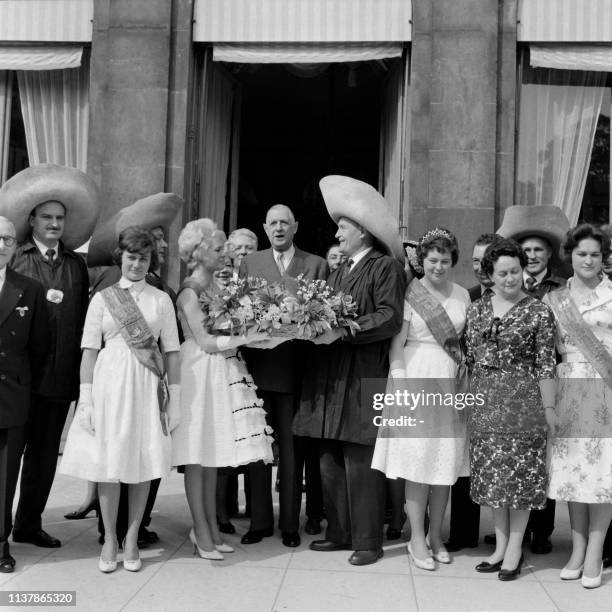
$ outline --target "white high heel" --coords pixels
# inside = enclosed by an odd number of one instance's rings
[[[139,571],[142,567],[142,562],[139,556],[134,560],[130,560],[125,558],[125,541],[124,539],[122,546],[124,553],[123,565],[124,569],[128,571],[135,572]]]
[[[407,549],[408,553],[416,567],[426,570],[431,571],[435,570],[435,565],[433,557],[428,557],[425,559],[419,559],[413,554],[411,546],[411,542],[407,542]]]
[[[234,548],[228,544],[224,542],[220,543],[222,544],[215,544],[215,546],[216,550],[222,553],[231,553],[236,552]]]
[[[583,587],[588,589],[595,588],[601,586],[603,569],[603,562],[598,575],[594,577],[588,577],[582,574],[581,581]]]
[[[432,550],[432,556],[434,560],[440,563],[445,564],[450,564],[452,560],[450,555],[447,550],[442,549],[435,553]]]
[[[579,568],[575,569],[570,569],[566,567],[562,568],[560,572],[560,580],[576,580],[581,578],[583,572],[584,562]]]
[[[201,558],[211,560],[224,560],[223,554],[216,549],[211,551],[207,551],[199,547],[196,538],[195,533],[193,527],[189,534],[189,538],[193,546],[194,554],[198,554]]]
[[[101,572],[105,573],[109,573],[114,572],[117,568],[117,560],[111,561],[106,561],[100,556],[98,563],[98,568]]]

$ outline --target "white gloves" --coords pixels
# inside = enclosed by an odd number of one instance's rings
[[[180,401],[180,384],[171,384],[168,386],[169,394],[169,400],[167,408],[168,420],[168,428],[171,433],[179,424],[181,414]]]
[[[76,412],[76,417],[80,426],[91,435],[93,436],[95,432],[94,409],[92,399],[92,383],[85,383],[80,385],[79,401],[78,402]]]

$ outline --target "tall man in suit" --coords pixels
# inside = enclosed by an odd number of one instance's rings
[[[284,546],[295,547],[300,545],[299,526],[303,461],[308,452],[298,440],[297,460],[292,428],[292,424],[301,373],[302,352],[309,350],[295,342],[286,342],[271,350],[244,350],[245,358],[269,418],[278,434],[280,483],[279,493],[280,509],[279,523]],[[253,253],[241,261],[240,276],[260,277],[272,282],[301,275],[307,280],[326,279],[328,272],[327,262],[322,258],[301,250],[294,245],[293,239],[299,227],[291,210],[286,205],[278,204],[268,209],[264,229],[270,242],[271,248]],[[249,466],[251,523],[249,531],[241,538],[244,544],[256,543],[273,533],[273,513],[271,483],[271,466],[258,461]]]
[[[13,223],[5,217],[0,217],[0,572],[9,573],[14,571],[15,559],[11,556],[8,539],[12,528],[12,507],[22,453],[25,443],[25,425],[30,404],[31,389],[38,384],[48,342],[47,313],[42,286],[37,282],[15,272],[7,267],[15,251],[16,245],[16,232]]]
[[[348,561],[355,566],[375,563],[383,554],[382,547],[385,495],[385,475],[371,467],[377,432],[371,399],[362,398],[362,378],[386,379],[389,371],[388,356],[391,340],[401,330],[406,278],[402,265],[404,254],[395,219],[383,197],[370,185],[348,177],[328,176],[321,180],[320,185],[328,212],[338,226],[336,236],[347,261],[331,274],[328,282],[333,288],[350,294],[357,304],[359,331],[352,335],[344,328],[333,329],[314,340],[322,346],[309,376],[304,379],[299,410],[294,421],[295,434],[320,439],[320,464],[327,524],[325,539],[311,542],[310,549],[318,551],[355,550]]]

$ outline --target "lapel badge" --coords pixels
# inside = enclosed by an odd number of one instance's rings
[[[20,307],[16,307],[17,312],[18,312],[20,317],[23,318],[28,310],[29,310],[28,306],[22,306]]]

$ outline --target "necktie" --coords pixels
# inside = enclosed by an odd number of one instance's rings
[[[528,276],[525,282],[526,287],[529,292],[533,291],[537,282],[535,278],[531,276]]]
[[[284,259],[284,255],[280,252],[277,258],[277,263],[279,271],[282,277],[283,276],[284,276],[286,270],[283,259]]]
[[[51,268],[54,268],[55,262],[55,251],[52,249],[48,249],[45,254],[49,263],[51,266]]]
[[[353,259],[348,259],[346,262],[342,277],[343,279],[347,277],[354,263]]]

